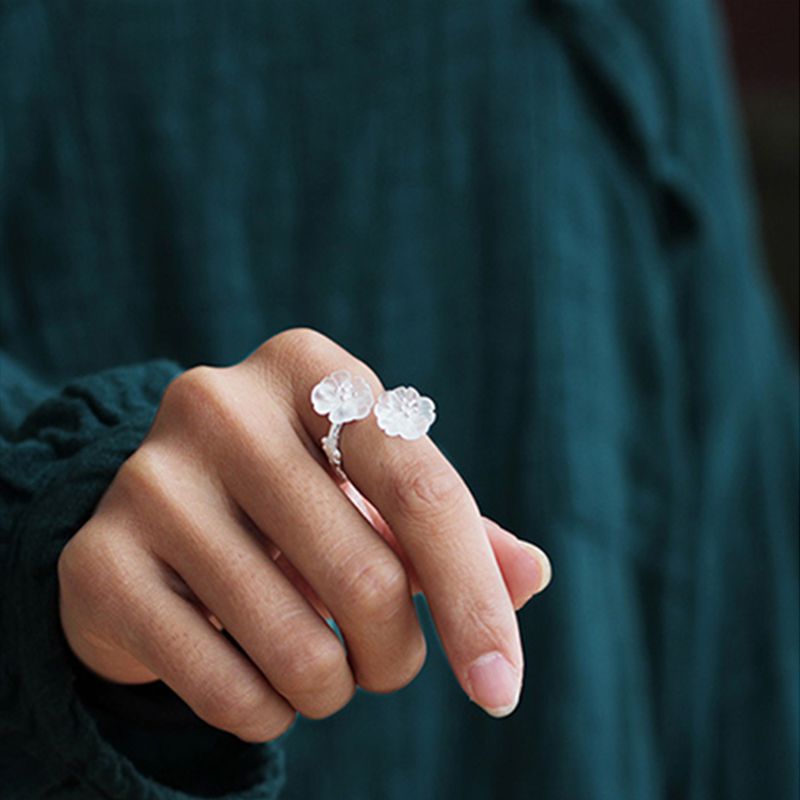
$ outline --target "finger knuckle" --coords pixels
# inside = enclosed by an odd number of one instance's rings
[[[105,519],[98,519],[95,527],[103,531],[109,518],[118,525],[119,535],[113,537],[110,546],[124,546],[132,544],[142,550],[155,550],[165,558],[182,558],[190,551],[204,552],[207,543],[217,541],[208,537],[202,525],[197,519],[190,501],[192,493],[187,485],[195,473],[196,465],[187,459],[185,454],[173,451],[162,442],[146,443],[125,462],[118,473],[113,488],[113,502],[104,512]],[[208,467],[204,475],[210,475]]]
[[[157,515],[167,506],[174,502],[171,491],[175,478],[175,466],[168,453],[161,447],[151,444],[145,444],[125,461],[119,470],[114,481],[113,492],[116,498],[122,500],[122,506],[128,509],[146,510]]]
[[[293,696],[305,696],[311,694],[323,694],[341,681],[347,668],[346,655],[337,641],[331,644],[321,642],[316,638],[304,646],[295,646],[279,669],[280,675],[280,687],[283,693]]]
[[[258,355],[268,361],[282,363],[292,363],[298,359],[323,349],[328,350],[333,342],[327,337],[314,329],[303,327],[298,327],[285,330],[266,341],[257,351]]]
[[[417,461],[412,461],[396,470],[397,474],[392,483],[393,492],[398,505],[405,514],[412,518],[425,518],[445,513],[454,506],[464,494],[463,484],[457,473],[449,464],[444,463],[433,466]]]
[[[193,705],[194,710],[200,717],[213,726],[234,733],[249,731],[257,724],[259,715],[264,705],[263,694],[255,684],[241,681],[229,682],[219,679],[207,681],[199,690]]]
[[[87,572],[85,550],[83,546],[83,540],[80,535],[77,535],[64,546],[59,555],[57,563],[57,573],[59,584],[63,587],[78,587],[84,582]]]
[[[78,535],[69,542],[60,553],[57,564],[57,575],[60,607],[62,612],[69,610],[72,614],[77,613],[88,624],[90,616],[104,615],[108,592],[101,588],[99,581],[92,580],[92,576],[98,574],[97,561],[86,548],[81,537]],[[107,585],[104,577],[103,585]]]
[[[410,599],[410,591],[407,576],[401,564],[395,560],[387,558],[368,558],[354,570],[348,570],[346,577],[342,579],[342,593],[351,607],[357,610],[359,616],[373,623],[385,623],[391,620]]]
[[[427,655],[427,648],[424,635],[420,629],[417,629],[417,633],[414,638],[412,643],[409,644],[406,650],[407,655],[404,661],[404,670],[397,675],[398,684],[394,690],[402,688],[408,684],[419,674],[425,663]]]
[[[317,690],[312,697],[308,698],[301,696],[292,699],[295,706],[302,714],[310,719],[323,719],[332,715],[344,708],[354,697],[356,690],[354,680],[340,683],[332,690],[322,692]]]
[[[367,365],[345,350],[333,340],[318,331],[308,328],[299,327],[286,330],[269,339],[256,350],[252,357],[257,362],[265,369],[266,374],[274,378],[273,385],[280,385],[305,376],[312,364],[315,372],[318,366],[326,366],[332,371],[343,366],[366,379],[376,392],[382,386],[375,372]]]
[[[165,479],[171,472],[170,466],[166,463],[167,459],[165,454],[158,448],[145,444],[129,457],[122,465],[117,474],[116,483],[121,484],[137,494],[142,493],[146,495],[158,489],[162,486]]]
[[[426,641],[421,631],[419,627],[410,641],[404,641],[403,646],[402,656],[393,660],[391,667],[380,674],[370,674],[359,671],[358,682],[361,687],[368,691],[381,694],[393,693],[402,689],[412,682],[419,673],[424,665],[427,655]]]
[[[113,527],[95,524],[84,527],[63,549],[58,559],[57,570],[59,582],[62,591],[76,597],[80,597],[85,607],[92,610],[93,616],[103,616],[119,596],[128,595],[133,579],[128,557],[128,548],[123,546]]]
[[[160,409],[160,416],[182,424],[205,423],[210,416],[218,415],[227,408],[227,401],[224,389],[223,369],[200,365],[187,370],[173,380],[167,388],[162,398]]]
[[[297,711],[284,703],[285,707],[280,710],[273,709],[268,713],[262,713],[257,715],[252,719],[252,723],[238,728],[233,732],[241,739],[248,742],[261,743],[272,741],[279,738],[289,730],[297,718]]]
[[[168,408],[174,408],[179,411],[184,411],[196,405],[200,399],[206,395],[213,383],[212,368],[200,365],[186,370],[169,383],[163,395],[161,405]]]

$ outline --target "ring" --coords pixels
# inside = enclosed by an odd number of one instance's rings
[[[324,378],[311,391],[311,402],[315,412],[323,416],[327,416],[331,424],[327,435],[321,439],[322,449],[335,473],[345,481],[347,477],[342,467],[342,455],[339,446],[339,441],[343,425],[349,422],[363,419],[369,416],[374,404],[374,397],[370,385],[361,377],[353,377],[348,370],[339,370]]]
[[[342,428],[348,422],[364,419],[374,410],[378,426],[386,435],[412,441],[425,436],[436,418],[435,404],[432,398],[421,395],[415,387],[402,386],[383,392],[375,403],[371,386],[361,377],[354,377],[348,370],[338,370],[327,376],[314,386],[311,393],[311,403],[316,413],[328,417],[331,424],[328,433],[320,441],[322,449],[335,473],[343,480],[349,480],[342,466],[342,453],[339,445]]]

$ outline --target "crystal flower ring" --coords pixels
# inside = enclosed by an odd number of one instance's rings
[[[378,426],[389,436],[399,436],[405,440],[411,441],[425,436],[436,418],[435,404],[431,398],[420,395],[419,391],[413,387],[401,386],[381,394],[374,408]]]
[[[345,423],[366,418],[370,413],[374,404],[374,397],[370,385],[362,378],[352,376],[348,370],[339,370],[324,378],[311,391],[311,402],[315,412],[323,416],[327,416],[331,424],[328,434],[321,441],[322,448],[329,462],[339,477],[346,480],[346,476],[341,466],[342,456],[339,446],[339,440],[342,428]]]

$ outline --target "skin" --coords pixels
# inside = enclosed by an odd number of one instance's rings
[[[243,362],[227,368],[198,367],[187,371],[168,387],[150,431],[140,448],[124,463],[90,519],[65,546],[58,563],[61,624],[71,649],[86,666],[107,680],[133,685],[162,679],[204,720],[247,741],[270,741],[285,732],[299,713],[311,718],[329,717],[350,701],[357,685],[374,692],[391,693],[410,683],[424,664],[426,648],[411,596],[424,591],[453,672],[468,696],[497,717],[511,712],[519,695],[524,662],[515,612],[550,581],[548,557],[481,515],[465,483],[428,437],[412,442],[387,437],[370,418],[345,425],[341,440],[344,465],[353,484],[337,485],[317,444],[329,427],[326,419],[314,413],[308,397],[314,384],[338,368],[368,379],[377,397],[384,387],[368,367],[321,334],[300,328],[274,336]],[[345,649],[324,620],[335,619],[346,641]]]

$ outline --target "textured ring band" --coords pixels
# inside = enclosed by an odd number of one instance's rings
[[[341,466],[342,462],[342,456],[339,444],[339,440],[344,423],[332,423],[327,435],[321,439],[321,443],[322,449],[327,458],[330,465],[336,474],[343,480],[348,480],[346,474]]]

